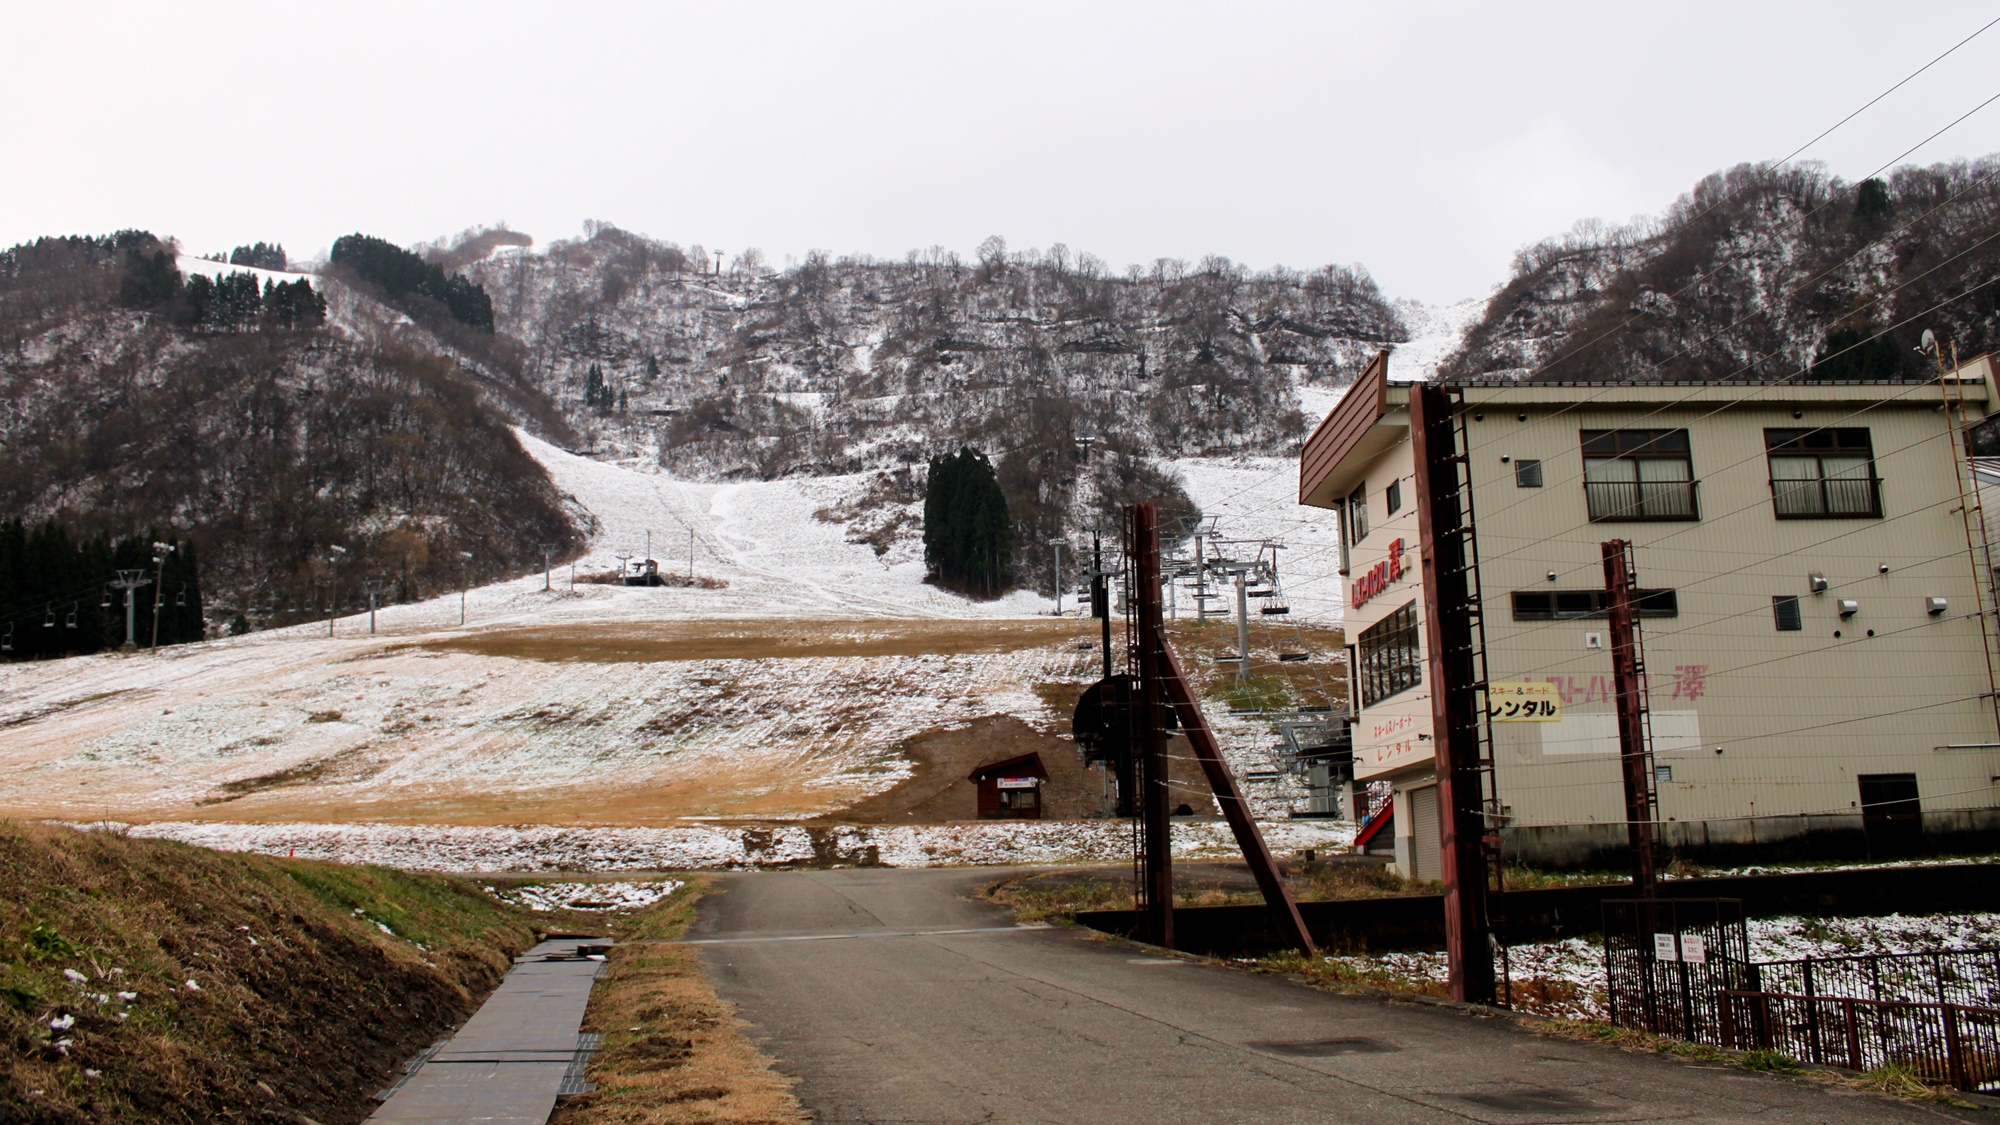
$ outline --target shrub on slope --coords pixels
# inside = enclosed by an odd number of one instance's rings
[[[5,1083],[0,1083],[0,1121],[41,1123],[297,1121],[302,1114],[327,1125],[362,1120],[372,1108],[366,1095],[392,1082],[401,1062],[469,1016],[533,936],[518,914],[457,879],[374,868],[229,854],[106,833],[0,823],[0,1032],[7,1040]]]

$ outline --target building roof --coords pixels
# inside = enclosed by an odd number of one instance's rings
[[[976,782],[991,778],[1014,777],[1034,777],[1046,780],[1049,776],[1037,752],[1030,753],[981,766],[972,771],[968,776],[968,780]]]

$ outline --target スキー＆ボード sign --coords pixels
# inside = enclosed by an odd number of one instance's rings
[[[1561,720],[1561,698],[1557,684],[1545,681],[1497,681],[1487,684],[1487,717],[1489,722],[1556,722]]]

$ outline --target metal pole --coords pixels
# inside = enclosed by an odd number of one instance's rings
[[[1131,506],[1132,561],[1139,647],[1141,732],[1143,740],[1142,802],[1146,939],[1168,949],[1173,948],[1173,884],[1166,718],[1160,586],[1160,561],[1156,506],[1150,503]]]
[[[371,582],[367,587],[369,602],[369,632],[371,636],[376,635],[376,611],[377,591],[375,585]]]
[[[125,590],[125,597],[127,613],[127,637],[123,648],[130,649],[136,649],[135,631],[135,587],[128,585]]]
[[[1488,876],[1483,844],[1484,819],[1472,623],[1467,609],[1471,595],[1454,430],[1449,400],[1443,387],[1430,383],[1412,385],[1410,399],[1427,652],[1431,694],[1450,999],[1461,1002],[1490,1003],[1495,999],[1495,976],[1487,898]]]
[[[689,543],[688,564],[688,574],[690,581],[694,578],[695,544],[695,535],[694,530],[690,528],[688,534]]]
[[[1650,898],[1656,895],[1652,786],[1643,720],[1640,669],[1634,634],[1634,615],[1631,599],[1631,565],[1628,541],[1614,540],[1602,543],[1602,561],[1606,585],[1625,804],[1634,887],[1641,897]]]
[[[551,588],[551,550],[545,546],[544,551],[545,573],[545,579],[544,592],[550,592]]]
[[[1239,659],[1236,679],[1239,685],[1247,681],[1249,665],[1247,613],[1247,598],[1245,573],[1240,569],[1235,576],[1235,587],[1237,607],[1237,628]]]

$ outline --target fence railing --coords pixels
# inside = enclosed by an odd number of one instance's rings
[[[1754,963],[1750,968],[1750,990],[1820,997],[1847,997],[1879,1001],[1927,1002],[2000,1009],[2000,948],[1981,949],[1893,954],[1872,954]]]
[[[1905,1065],[1926,1080],[1977,1091],[2000,1084],[2000,1009],[1953,1004],[1803,995],[1774,992],[1724,990],[1718,995],[1723,1048],[1772,1050],[1806,1062],[1865,1071],[1892,1064]]]

